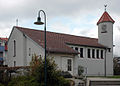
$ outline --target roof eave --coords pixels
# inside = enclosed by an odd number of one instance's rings
[[[66,44],[70,45],[74,45],[81,46],[89,47],[102,48],[106,49],[108,47],[104,46],[101,46],[103,45],[99,46],[87,45],[76,44],[68,43]]]
[[[106,22],[110,22],[114,24],[116,22],[114,21],[104,21],[100,22],[97,22],[97,26],[98,25],[101,23]]]
[[[54,51],[48,51],[48,53],[52,53],[61,54],[72,54],[76,55],[80,53],[78,52],[66,52]]]

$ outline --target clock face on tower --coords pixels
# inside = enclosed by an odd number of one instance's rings
[[[103,24],[101,28],[101,33],[107,33],[107,25],[105,24]]]

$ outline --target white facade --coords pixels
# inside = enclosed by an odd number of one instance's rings
[[[83,57],[80,57],[80,53],[75,59],[76,61],[74,62],[78,63],[76,65],[77,68],[79,65],[84,67],[84,74],[87,74],[89,76],[104,76],[105,72],[105,58],[104,60],[105,56],[105,50],[106,49],[102,48],[88,47],[82,46],[68,45],[74,49],[77,47],[78,48],[78,52],[80,52],[80,48],[83,48]],[[93,59],[92,55],[92,52],[93,48],[95,50],[94,57]],[[88,51],[86,50],[90,49],[90,58],[88,58]],[[96,54],[98,53],[95,51],[99,50],[99,57],[98,59]],[[101,58],[101,50],[103,50],[103,58]],[[77,75],[78,70],[76,73]]]
[[[32,56],[32,54],[35,54],[43,56],[44,54],[44,49],[28,37],[20,31],[18,29],[14,28],[13,27],[12,34],[11,33],[10,37],[8,41],[8,60],[7,58],[8,62],[8,66],[28,66],[31,60]],[[16,56],[14,56],[14,41],[16,41]]]

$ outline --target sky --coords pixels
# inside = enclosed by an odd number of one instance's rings
[[[104,5],[107,4],[107,11],[110,15],[115,21],[114,28],[113,27],[114,34],[113,32],[114,46],[115,44],[114,51],[114,55],[120,56],[120,4],[119,6],[120,0],[0,0],[0,37],[9,37],[10,34],[13,27],[17,25],[16,21],[18,18],[18,26],[24,27],[41,30],[44,30],[44,26],[40,26],[34,25],[34,23],[36,20],[38,13],[39,10],[44,10],[47,16],[47,31],[62,33],[70,34],[74,35],[90,37],[94,38],[98,38],[98,28],[96,24],[99,19],[102,15],[104,11]],[[43,14],[41,12],[41,17],[44,18]]]

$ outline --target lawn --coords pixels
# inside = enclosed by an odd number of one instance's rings
[[[116,75],[114,76],[107,76],[107,78],[120,78],[120,75]]]

